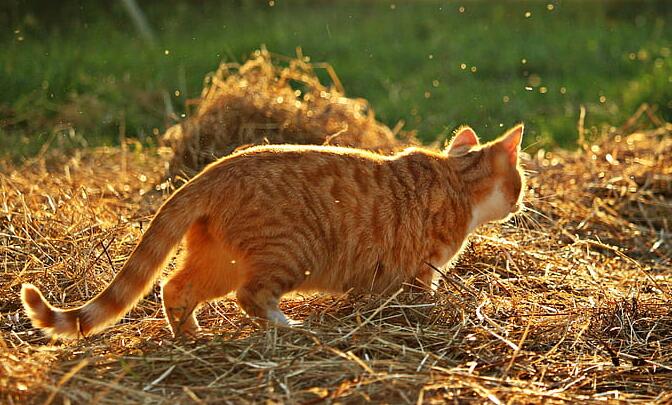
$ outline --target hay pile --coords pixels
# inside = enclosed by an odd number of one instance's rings
[[[657,129],[618,134],[576,152],[539,152],[525,162],[530,173],[529,212],[512,224],[483,227],[435,296],[352,297],[296,296],[281,303],[289,316],[305,321],[301,329],[259,329],[239,312],[231,298],[207,306],[200,316],[208,336],[196,342],[172,341],[161,315],[157,289],[118,325],[97,336],[70,343],[54,343],[34,332],[20,309],[18,297],[21,282],[35,282],[54,304],[78,305],[106,285],[132,250],[158,201],[147,203],[145,196],[163,176],[160,157],[152,153],[122,153],[115,149],[88,151],[63,163],[59,172],[47,170],[42,159],[17,167],[5,165],[0,176],[0,403],[159,403],[322,402],[360,403],[368,400],[401,403],[458,401],[545,403],[633,400],[662,403],[672,402],[672,246],[669,239],[672,214],[672,127],[668,124]]]
[[[207,77],[195,115],[168,130],[162,139],[163,144],[170,147],[173,153],[168,176],[174,176],[184,173],[189,177],[217,158],[230,154],[235,149],[264,143],[321,144],[356,147],[386,153],[392,152],[413,141],[411,134],[403,134],[403,143],[395,138],[400,129],[400,125],[393,131],[376,120],[373,112],[365,100],[346,98],[339,80],[329,64],[310,64],[308,58],[299,55],[294,59],[272,56],[267,50],[263,49],[255,52],[244,65],[222,63],[215,73]],[[329,88],[321,83],[314,69],[325,69],[333,83]]]

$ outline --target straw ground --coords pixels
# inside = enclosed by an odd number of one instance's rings
[[[638,130],[635,121],[607,138],[574,152],[540,152],[525,159],[530,181],[527,203],[529,210],[510,224],[481,228],[455,268],[444,270],[444,282],[434,296],[412,296],[402,292],[387,297],[293,296],[281,303],[285,313],[305,323],[296,329],[261,328],[242,315],[232,297],[207,306],[200,315],[207,335],[197,341],[173,341],[161,315],[158,288],[120,322],[100,335],[71,342],[53,342],[32,329],[20,307],[18,294],[22,282],[36,283],[56,305],[79,305],[109,282],[133,248],[154,210],[169,191],[169,183],[162,183],[167,161],[155,151],[135,148],[87,150],[70,157],[47,153],[19,166],[4,164],[0,178],[0,403],[232,403],[269,401],[298,403],[383,401],[391,404],[454,401],[508,403],[603,401],[672,402],[672,278],[670,232],[672,213],[672,126],[661,122],[658,129]]]

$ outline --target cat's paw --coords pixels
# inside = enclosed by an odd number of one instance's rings
[[[198,340],[204,336],[202,330],[199,326],[198,328],[184,329],[179,329],[175,332],[172,333],[174,340],[183,342],[190,341],[194,341]]]
[[[288,317],[289,327],[302,327],[304,324],[304,322],[299,320],[289,319]]]
[[[273,310],[269,310],[267,314],[267,319],[270,323],[275,324],[281,326],[290,326],[290,320],[287,318],[285,316],[279,309],[275,309]]]
[[[278,326],[289,327],[297,327],[302,326],[303,322],[291,319],[286,317],[281,311],[276,309],[268,312],[267,318],[269,322]]]

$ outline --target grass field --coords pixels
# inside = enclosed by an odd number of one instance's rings
[[[527,1],[499,3],[487,2],[437,2],[348,1],[335,3],[289,2],[264,3],[248,2],[226,6],[215,2],[142,4],[157,38],[155,48],[143,43],[121,5],[56,9],[52,15],[23,13],[19,7],[6,17],[10,30],[2,30],[0,52],[0,87],[3,93],[0,103],[0,154],[18,157],[34,154],[45,141],[56,138],[54,145],[91,145],[116,142],[122,120],[129,136],[151,141],[185,112],[185,100],[199,96],[204,74],[215,69],[220,61],[242,61],[263,43],[275,53],[294,55],[298,46],[315,61],[332,63],[350,96],[366,97],[384,122],[391,126],[404,119],[406,129],[417,129],[425,142],[441,137],[461,123],[469,123],[482,133],[494,136],[499,128],[522,120],[528,124],[528,141],[541,145],[573,145],[580,106],[586,106],[588,134],[600,131],[603,123],[620,124],[644,101],[658,105],[664,117],[672,117],[671,9],[666,2],[644,1],[639,2]],[[169,94],[177,114],[167,117],[162,92]]]

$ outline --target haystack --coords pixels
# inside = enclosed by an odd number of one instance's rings
[[[267,143],[320,144],[355,147],[386,153],[393,152],[412,140],[407,134],[403,142],[396,139],[394,131],[376,120],[373,112],[365,100],[345,97],[343,89],[333,69],[328,64],[310,64],[309,59],[300,55],[295,59],[276,57],[264,49],[253,52],[251,59],[242,65],[222,63],[214,74],[207,76],[201,98],[194,116],[168,129],[163,138],[163,143],[174,151],[169,170],[169,176],[185,173],[189,177],[217,158],[228,154],[238,148]],[[322,85],[316,73],[315,68],[324,68],[331,77],[332,84],[328,86]]]

